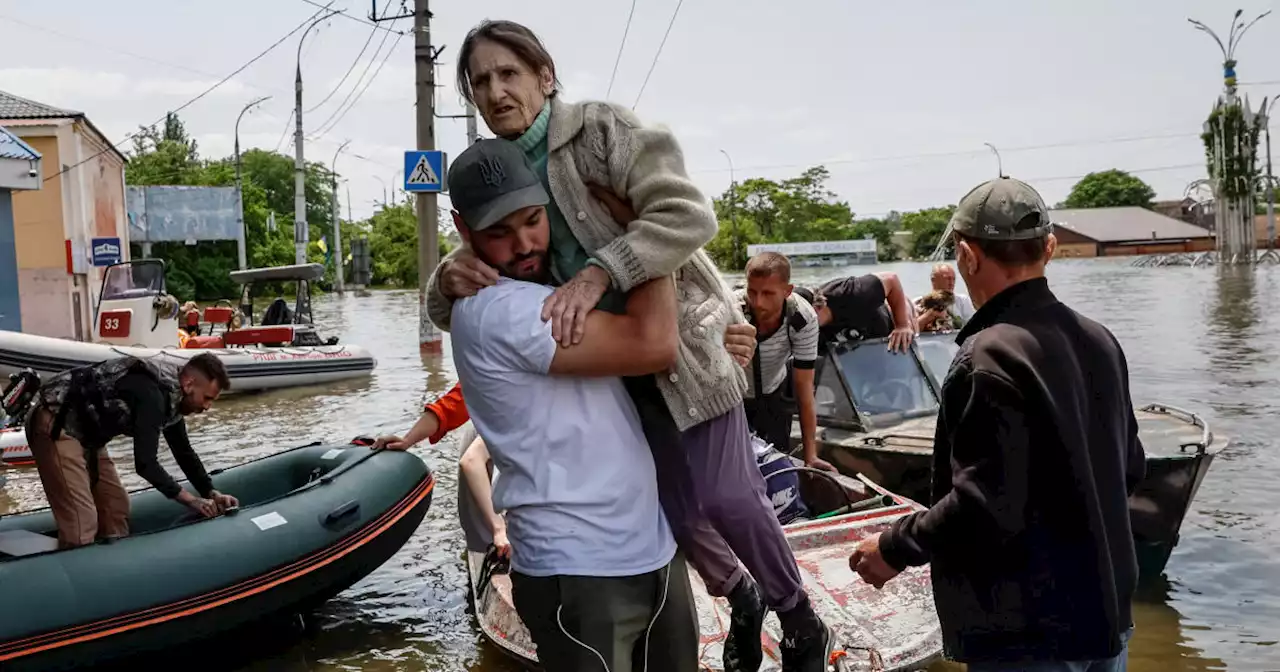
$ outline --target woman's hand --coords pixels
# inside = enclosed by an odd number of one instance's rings
[[[568,282],[560,286],[545,300],[541,316],[544,321],[551,320],[553,338],[564,347],[580,343],[585,334],[585,324],[588,313],[596,307],[610,284],[610,278],[607,272],[598,266],[588,265]]]
[[[440,283],[441,292],[447,299],[456,300],[475,295],[482,288],[496,284],[499,277],[498,271],[479,259],[470,249],[462,248],[454,258],[446,263],[441,270]]]

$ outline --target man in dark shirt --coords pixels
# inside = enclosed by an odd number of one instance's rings
[[[837,335],[846,330],[855,330],[862,339],[875,339],[889,337],[890,350],[905,352],[914,338],[912,312],[907,296],[897,275],[889,271],[832,280],[820,286],[814,295],[814,307],[818,314],[820,328],[820,351],[824,351],[827,343],[834,341]]]
[[[181,368],[169,362],[126,357],[64,371],[43,384],[26,423],[27,438],[58,529],[60,546],[66,548],[93,543],[96,537],[112,538],[128,536],[129,497],[104,446],[117,435],[133,436],[135,471],[164,495],[209,518],[238,505],[236,498],[217,491],[188,440],[184,416],[205,411],[230,384],[223,362],[208,352],[191,357]],[[158,462],[159,435],[163,434],[181,469],[200,496],[182,489]]]
[[[1144,474],[1145,458],[1130,395],[1127,362],[1119,343],[1106,328],[1066,307],[1051,292],[1043,272],[1056,247],[1046,205],[1033,188],[1009,177],[980,184],[961,201],[951,222],[959,270],[978,310],[957,336],[961,347],[944,381],[934,446],[932,508],[900,519],[886,532],[863,542],[849,561],[867,582],[880,587],[906,567],[931,563],[934,594],[948,656],[968,664],[971,672],[1009,671],[1106,672],[1124,670],[1132,624],[1130,605],[1138,574],[1127,499]]]

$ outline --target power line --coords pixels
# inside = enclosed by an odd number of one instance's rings
[[[326,127],[318,131],[312,139],[320,137],[334,129],[339,122],[353,109],[363,95],[378,76],[390,57],[394,52],[395,48],[403,37],[401,33],[384,56],[382,61],[371,77],[367,81],[362,89],[345,109]]]
[[[197,102],[252,65],[272,51],[294,34],[301,30],[325,9],[314,13],[274,43],[247,62],[193,98],[184,103],[180,106],[168,112],[158,120],[148,126],[155,126],[166,120],[170,114],[175,114]],[[103,149],[86,158],[47,177],[42,181],[46,182],[92,160],[113,149],[136,136],[138,132],[126,135],[122,140]],[[329,5],[334,1],[330,0]]]
[[[304,113],[309,114],[325,104],[329,100],[333,97],[350,75],[367,49],[372,40],[373,36],[376,34],[376,30],[371,30],[365,43],[360,51],[340,80],[325,98],[311,108],[304,111]]]
[[[397,34],[402,36],[404,31],[397,31],[388,27],[384,27],[359,17],[346,14],[346,10],[342,10],[339,15],[350,20],[366,25],[371,26],[375,29]],[[313,0],[302,0],[302,2],[317,7],[328,7]]]
[[[361,74],[352,88],[331,114],[322,123],[318,125],[319,130],[314,133],[312,137],[317,137],[325,132],[325,128],[341,113],[356,91],[361,85],[373,64],[381,53],[387,39],[391,33],[387,32],[383,36],[378,47],[370,58]],[[397,44],[404,33],[400,33],[397,38]],[[388,51],[388,56],[392,51]]]
[[[637,0],[632,0],[630,9],[625,26],[621,42],[618,49],[613,70],[606,94],[606,100],[609,96],[617,74],[618,69],[634,14],[637,2]]]
[[[279,152],[284,140],[288,135],[296,110],[291,109],[288,117],[287,117],[285,126],[281,136],[276,145],[275,152]]]
[[[652,63],[638,94],[635,102],[632,107],[633,111],[637,106],[652,75],[664,47],[683,3],[683,0],[679,0],[667,28],[662,41],[659,46]]]

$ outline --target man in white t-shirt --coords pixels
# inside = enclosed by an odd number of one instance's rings
[[[498,283],[452,305],[452,347],[459,378],[466,381],[466,404],[500,474],[493,492],[494,509],[505,512],[511,550],[513,597],[519,617],[531,631],[543,669],[570,672],[648,670],[691,672],[698,668],[698,631],[687,571],[659,502],[655,466],[634,405],[619,376],[649,375],[673,365],[677,351],[676,301],[673,281],[668,277],[639,286],[628,294],[625,314],[590,312],[581,344],[560,348],[540,312],[550,293],[548,195],[518,146],[499,138],[474,143],[455,160],[448,173],[456,227],[474,252],[503,276]]]
[[[945,314],[952,319],[953,329],[960,329],[972,318],[976,311],[971,299],[967,294],[955,292],[956,277],[955,272],[951,265],[946,263],[938,263],[931,269],[931,282],[933,290],[951,292],[954,301]],[[931,331],[923,327],[932,325],[945,315],[925,309],[922,304],[925,295],[914,298],[915,317],[919,331]]]

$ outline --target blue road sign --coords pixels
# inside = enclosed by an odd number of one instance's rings
[[[405,156],[403,189],[407,192],[420,192],[437,193],[445,191],[444,182],[446,174],[446,158],[443,151],[433,150],[428,151],[412,150],[406,150]]]
[[[118,263],[122,260],[121,238],[113,237],[105,238],[92,238],[91,243],[92,266],[107,266]]]

